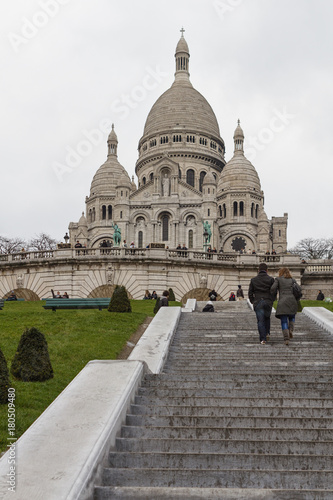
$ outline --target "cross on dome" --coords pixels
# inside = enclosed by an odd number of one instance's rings
[[[184,37],[185,28],[184,30],[183,26],[180,31],[181,32],[181,36]]]

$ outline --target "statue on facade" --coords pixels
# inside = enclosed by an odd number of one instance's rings
[[[162,180],[162,192],[163,196],[169,196],[169,191],[170,181],[167,175],[168,174],[165,174],[163,179]]]
[[[206,244],[210,244],[212,232],[211,231],[211,226],[208,221],[205,221],[203,224],[205,237],[206,241],[205,242]]]
[[[115,246],[119,246],[121,241],[121,231],[117,224],[115,223],[114,225],[113,223],[111,227],[114,229],[113,239],[114,243]]]

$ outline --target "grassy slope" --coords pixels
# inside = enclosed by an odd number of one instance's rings
[[[20,436],[58,395],[89,361],[93,359],[116,359],[123,346],[147,316],[153,316],[154,301],[131,301],[132,313],[111,313],[106,310],[62,310],[55,312],[43,309],[41,302],[6,302],[4,307],[0,314],[0,346],[7,361],[9,369],[21,336],[25,328],[36,327],[44,334],[48,343],[50,357],[54,373],[54,378],[45,382],[22,382],[15,380],[11,377],[11,386],[15,388],[16,394],[16,437]],[[7,419],[7,405],[0,405],[0,451],[5,450],[8,444]],[[180,305],[178,302],[169,305]]]

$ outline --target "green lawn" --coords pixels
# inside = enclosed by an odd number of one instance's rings
[[[154,300],[150,301],[131,301],[132,313],[111,313],[106,310],[59,310],[55,312],[43,309],[42,302],[6,302],[0,313],[0,347],[6,359],[9,370],[21,335],[26,328],[36,327],[45,335],[48,345],[50,357],[54,373],[54,378],[45,382],[22,382],[15,380],[11,377],[11,386],[15,388],[16,398],[16,438],[21,435],[69,383],[90,360],[97,359],[116,359],[126,342],[147,316],[153,317]],[[8,444],[7,417],[7,405],[0,405],[0,451],[5,450]],[[176,302],[171,302],[170,305],[181,305]]]
[[[329,303],[327,303],[323,301],[309,300],[301,300],[301,304],[302,308],[307,307],[324,307],[329,310],[333,312],[333,302]],[[274,307],[276,310],[277,302],[278,301],[275,301],[274,303]]]

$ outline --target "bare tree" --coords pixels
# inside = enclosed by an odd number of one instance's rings
[[[310,260],[315,259],[328,259],[332,258],[333,254],[333,239],[323,239],[305,238],[296,244],[296,246],[289,251],[292,253],[297,254],[304,259]]]
[[[50,236],[44,233],[40,233],[40,234],[35,236],[35,238],[31,239],[29,243],[29,249],[33,251],[37,251],[54,250],[57,246],[57,241]]]
[[[21,238],[16,237],[12,238],[8,238],[1,236],[0,237],[0,253],[7,254],[17,253],[23,249],[27,250],[26,249],[27,243]]]

